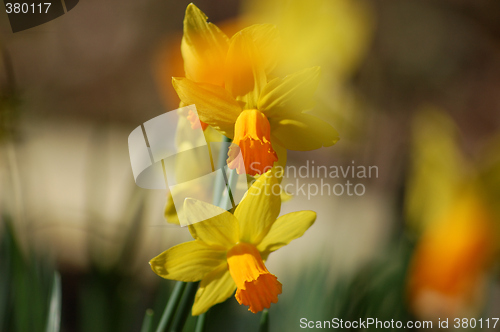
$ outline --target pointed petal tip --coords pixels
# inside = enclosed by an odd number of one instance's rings
[[[189,15],[187,14],[191,15],[196,13],[200,13],[201,12],[204,16],[204,13],[192,2],[188,4],[186,8],[186,17]]]

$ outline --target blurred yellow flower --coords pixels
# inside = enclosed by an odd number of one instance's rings
[[[241,304],[248,305],[251,312],[255,313],[269,307],[271,303],[276,303],[283,287],[276,277],[268,271],[264,263],[270,253],[286,245],[292,240],[300,237],[315,221],[316,213],[312,211],[293,212],[277,218],[280,212],[281,203],[277,177],[270,171],[259,177],[248,191],[245,197],[235,210],[234,215],[220,208],[197,200],[189,199],[185,201],[185,209],[188,219],[195,222],[188,227],[195,240],[177,245],[164,252],[150,261],[153,271],[163,278],[188,282],[201,281],[192,310],[192,315],[198,315],[207,311],[210,307],[227,299],[236,291],[236,299]],[[202,216],[217,215],[207,219]]]
[[[413,124],[412,169],[408,186],[406,205],[406,216],[413,231],[419,235],[408,276],[408,291],[410,306],[414,314],[423,318],[457,317],[477,314],[483,301],[484,278],[488,272],[497,244],[497,227],[494,213],[488,203],[487,194],[477,176],[477,171],[472,164],[467,164],[458,146],[458,130],[452,120],[445,112],[433,107],[425,107],[417,115]]]
[[[420,238],[413,257],[408,286],[410,302],[413,310],[421,316],[453,317],[459,314],[475,314],[469,310],[477,309],[485,274],[493,258],[495,231],[491,213],[483,203],[478,195],[470,192],[458,198],[448,212],[428,226]]]
[[[405,213],[411,227],[416,230],[420,231],[426,228],[428,224],[437,220],[450,209],[456,199],[455,195],[463,186],[471,167],[466,162],[457,145],[459,134],[458,130],[452,120],[440,109],[430,106],[426,106],[419,111],[413,121],[411,155],[411,175],[408,182],[407,197],[405,203]]]
[[[352,85],[353,76],[359,69],[369,49],[374,35],[376,15],[371,1],[331,0],[242,0],[240,21],[258,23],[264,22],[276,25],[280,32],[280,60],[275,70],[276,73],[285,75],[310,66],[320,66],[322,71],[321,83],[315,93],[319,104],[309,113],[335,124],[336,129],[341,130],[343,138],[348,141],[362,139],[366,134],[365,103]],[[349,148],[345,143],[341,148]]]
[[[247,174],[253,175],[265,173],[278,160],[283,166],[286,162],[286,149],[305,151],[333,145],[338,141],[338,134],[328,123],[304,111],[313,108],[313,95],[319,82],[319,67],[308,68],[282,78],[276,77],[268,80],[276,64],[279,38],[276,28],[269,24],[253,25],[238,32],[229,40],[215,25],[206,22],[206,16],[191,3],[186,11],[182,52],[185,63],[186,78],[173,78],[173,85],[182,103],[186,105],[195,104],[201,121],[211,126],[234,141],[238,145],[243,157],[244,165],[235,160],[236,151],[229,152],[228,165],[241,174],[244,166]]]
[[[370,45],[375,24],[375,16],[370,1],[335,0],[242,0],[242,12],[247,21],[259,23],[266,22],[277,25],[280,31],[282,50],[287,53],[279,65],[280,71],[285,73],[313,65],[320,65],[325,72],[325,80],[330,83],[345,84],[345,80],[357,69]],[[336,87],[328,85],[329,90]]]

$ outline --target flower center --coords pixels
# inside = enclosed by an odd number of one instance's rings
[[[275,276],[269,272],[265,266],[258,250],[253,245],[245,243],[239,243],[229,250],[227,254],[227,259],[230,273],[237,286],[237,289],[235,297],[240,304],[248,305],[251,312],[255,313],[261,311],[265,308],[269,308],[272,303],[278,303],[278,296],[282,291],[282,286]]]
[[[277,153],[273,150],[270,139],[270,125],[268,120],[264,114],[256,109],[244,110],[238,117],[235,124],[235,133],[233,143],[239,147],[239,149],[233,145],[229,149],[227,162],[230,169],[236,169],[238,174],[248,174],[253,176],[257,174],[261,174],[268,170],[272,167],[274,162],[278,160]]]

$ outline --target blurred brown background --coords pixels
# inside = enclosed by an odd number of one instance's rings
[[[0,86],[3,97],[14,91],[17,102],[14,136],[1,150],[5,158],[0,161],[0,208],[15,216],[17,231],[23,246],[46,250],[55,254],[61,270],[69,275],[63,292],[78,284],[82,273],[93,262],[102,267],[116,264],[138,279],[157,282],[157,276],[148,270],[147,261],[173,244],[191,239],[185,230],[166,225],[163,216],[165,192],[141,190],[135,186],[128,158],[127,136],[142,123],[164,112],[177,108],[178,102],[169,81],[170,76],[183,75],[179,49],[184,12],[189,1],[81,0],[77,7],[55,21],[15,34],[11,32],[6,13],[0,13],[0,46],[3,56],[0,66]],[[372,258],[403,225],[401,216],[402,194],[408,167],[411,118],[422,105],[433,104],[448,112],[462,131],[461,148],[472,161],[478,157],[488,140],[500,131],[500,2],[493,0],[387,0],[351,1],[369,9],[372,21],[359,62],[343,74],[337,84],[354,95],[356,110],[337,106],[330,119],[342,138],[336,146],[311,152],[289,154],[289,164],[298,166],[312,158],[323,164],[349,165],[353,159],[359,165],[378,165],[380,178],[367,180],[367,195],[359,199],[346,197],[319,197],[311,202],[299,198],[291,205],[284,205],[283,212],[307,209],[318,211],[318,221],[314,228],[287,251],[279,252],[269,262],[270,270],[283,270],[311,259],[311,253],[302,249],[310,246],[323,255],[321,259],[335,267],[334,274],[348,273]],[[202,0],[194,2],[215,23],[233,32],[242,13],[246,22],[265,14],[251,11],[253,1]],[[323,100],[336,99],[337,86],[323,90]],[[342,35],[350,28],[339,26],[334,33]],[[279,280],[293,279],[299,268]],[[133,242],[133,253],[123,251]],[[129,237],[132,232],[137,238],[134,243]]]

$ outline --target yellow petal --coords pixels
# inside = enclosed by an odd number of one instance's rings
[[[227,264],[226,262],[213,271],[205,276],[201,282],[198,290],[196,294],[194,303],[192,309],[192,315],[194,316],[202,314],[215,304],[220,303],[231,297],[236,289],[236,286],[229,272]]]
[[[199,241],[189,241],[175,246],[162,253],[150,261],[151,268],[157,274],[163,278],[188,282],[200,281],[206,275],[217,267],[226,260],[226,251],[216,250]]]
[[[224,81],[224,62],[227,52],[229,42],[227,36],[215,25],[207,22],[207,16],[192,3],[187,6],[184,22],[184,32],[181,45],[181,49],[184,62],[184,66],[186,77],[194,81],[207,83],[222,86]]]
[[[259,53],[256,53],[261,56],[259,64],[264,68],[266,74],[269,74],[275,67],[278,60],[277,56],[281,45],[281,37],[276,26],[272,24],[255,24],[242,30],[243,33],[248,33],[258,48]]]
[[[222,249],[227,249],[238,242],[239,227],[238,222],[232,214],[221,208],[195,199],[187,198],[184,203],[184,209],[188,222],[191,223],[188,227],[193,237],[211,246]]]
[[[173,86],[182,102],[188,105],[195,104],[200,120],[213,127],[223,134],[231,138],[233,137],[234,129],[234,124],[241,111],[241,107],[238,103],[224,88],[210,84],[196,83],[186,78],[172,78]]]
[[[274,166],[277,170],[281,171],[284,171],[286,166],[287,160],[287,151],[283,144],[283,143],[280,142],[278,138],[277,138],[272,135],[271,140],[272,146],[278,157],[278,161],[274,163],[276,164]],[[279,177],[279,181],[281,184],[282,177]]]
[[[244,29],[237,33],[231,38],[225,65],[225,86],[232,96],[244,103],[244,109],[251,109],[257,107],[258,97],[267,82],[266,74],[274,65],[273,47],[276,47],[278,36],[277,30],[274,25],[264,24],[262,25],[254,25]]]
[[[276,221],[272,226],[268,233],[257,247],[257,249],[262,253],[264,260],[268,254],[286,245],[295,239],[301,237],[304,233],[314,222],[316,218],[316,213],[313,211],[300,211],[296,212],[293,212],[280,217]]]
[[[268,231],[280,213],[281,202],[280,193],[281,190],[277,179],[272,169],[259,177],[250,188],[243,199],[237,207],[235,211],[234,216],[238,219],[240,227],[240,240],[247,243],[258,244]]]
[[[306,113],[300,113],[296,114],[291,114],[286,118],[276,120],[270,119],[271,125],[273,131],[272,134],[279,139],[287,149],[292,150],[307,151],[329,146],[333,145],[339,140],[339,136],[336,130],[331,125],[317,117]]]
[[[279,78],[275,78],[266,85],[259,96],[258,107],[268,118],[277,117],[285,117],[292,112],[295,113],[310,109],[314,106],[313,96],[318,86],[320,75],[320,67],[312,67],[287,76],[283,79]]]
[[[284,190],[282,190],[281,197],[282,204],[283,203],[290,201],[293,197],[293,195]]]
[[[405,205],[406,219],[414,230],[420,232],[448,211],[454,202],[456,195],[462,188],[468,165],[460,149],[460,134],[452,118],[443,110],[430,106],[424,106],[416,115],[412,122],[411,171],[408,178]]]

